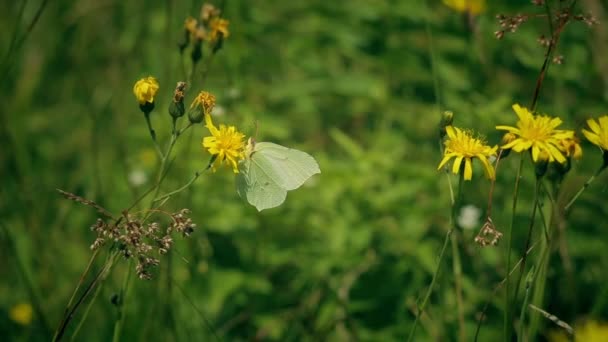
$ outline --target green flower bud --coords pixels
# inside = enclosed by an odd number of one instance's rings
[[[204,113],[197,107],[196,107],[188,110],[188,117],[190,122],[194,124],[202,122],[204,117]]]

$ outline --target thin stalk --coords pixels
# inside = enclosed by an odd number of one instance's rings
[[[151,113],[144,113],[144,115],[150,135],[153,141],[155,149],[160,159],[162,160],[166,159],[165,158],[160,148],[157,140],[156,133],[152,126],[149,115]]]
[[[102,268],[95,277],[89,284],[85,289],[85,290],[80,296],[74,305],[60,323],[53,337],[52,341],[57,341],[61,340],[66,331],[69,324],[73,318],[75,313],[78,308],[84,301],[95,287],[102,281],[106,278],[115,261],[118,254],[117,252],[112,252],[108,259]]]
[[[474,341],[477,341],[479,336],[480,331],[483,320],[486,316],[486,313],[489,306],[490,301],[486,299],[486,302],[481,312],[480,318],[479,318],[474,339]],[[505,278],[495,286],[491,297],[494,298],[496,294],[502,287],[506,282],[507,278]],[[509,276],[513,274],[519,266],[523,259],[520,259],[513,267],[510,271]],[[529,254],[536,245],[536,241],[528,250],[525,254]]]
[[[511,220],[507,233],[508,237],[507,252],[507,270],[511,270],[511,252],[513,241],[513,227],[516,215],[516,212],[519,189],[523,165],[523,154],[520,154],[520,160],[517,172],[513,197],[512,203]],[[511,322],[510,301],[510,273],[507,273],[505,291],[505,306],[503,326],[503,334],[505,342],[511,342],[512,329],[510,327]]]
[[[416,329],[419,322],[420,317],[424,311],[431,295],[438,276],[440,271],[443,259],[448,243],[453,232],[455,226],[455,222],[453,222],[450,227],[450,228],[446,234],[442,248],[440,252],[439,257],[435,271],[432,277],[431,283],[420,306],[419,305],[414,323],[409,335],[408,341],[412,341],[415,334]],[[455,203],[452,203],[453,207],[457,207],[460,201],[463,177],[462,173],[459,176],[459,183],[457,191],[457,199]]]
[[[526,287],[524,299],[520,314],[520,332],[518,336],[518,341],[524,341],[525,321],[525,314],[527,310],[530,290],[530,286],[531,287],[535,277],[534,268],[532,268],[527,278],[526,283]]]
[[[464,308],[462,290],[462,269],[460,256],[458,243],[457,238],[458,240],[457,234],[451,234],[452,250],[453,268],[457,305],[459,328],[459,341],[466,341],[466,333],[464,317]]]
[[[452,230],[456,232],[450,236],[452,244],[452,252],[454,280],[457,303],[457,307],[459,327],[459,341],[466,341],[466,332],[464,318],[464,308],[462,293],[462,270],[461,261],[458,244],[458,234],[459,232],[457,224],[457,218],[459,206],[462,201],[462,189],[463,177],[459,176],[458,193],[455,201],[452,201],[452,211],[451,222]]]
[[[526,242],[524,251],[528,249],[531,241],[532,233],[535,221],[537,209],[539,205],[539,198],[541,186],[542,182],[540,177],[537,177],[535,188],[533,206],[532,211],[530,216],[530,220]],[[522,257],[522,262],[520,265],[520,270],[516,284],[514,292],[514,296],[512,302],[514,308],[518,300],[517,299],[519,290],[525,269],[527,258],[527,253],[523,252],[525,253]]]
[[[75,298],[78,291],[82,285],[91,268],[92,265],[98,254],[98,249],[93,252],[93,253],[90,258],[88,263],[80,277],[78,282],[66,306],[64,313],[64,317],[65,319],[65,314],[67,314]]]
[[[75,340],[79,332],[87,318],[89,313],[99,294],[100,293],[103,286],[103,283],[101,283],[100,286],[97,286],[93,295],[91,299],[87,305],[83,313],[82,317],[73,332],[71,338],[72,341]]]
[[[167,161],[170,156],[174,146],[180,136],[188,129],[193,126],[191,122],[185,127],[177,132],[174,127],[174,132],[171,136],[171,139],[168,145],[166,152],[162,158],[161,163],[158,174],[153,196],[150,205],[150,209],[153,208],[157,198],[160,190],[160,186],[165,174],[165,169],[167,165]]]
[[[119,342],[126,315],[125,310],[125,305],[130,283],[131,273],[133,261],[133,258],[130,258],[127,268],[127,273],[124,278],[123,283],[119,295],[117,306],[117,318],[114,325],[113,342]]]
[[[578,191],[573,197],[566,205],[564,208],[564,212],[567,212],[574,203],[580,196],[601,173],[606,167],[606,163],[604,163],[598,170],[598,171],[589,178]]]

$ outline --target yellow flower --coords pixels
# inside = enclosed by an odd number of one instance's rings
[[[10,309],[9,314],[10,319],[19,324],[24,325],[28,325],[31,323],[33,316],[33,310],[31,305],[27,303],[21,303],[16,305],[15,305]]]
[[[195,18],[191,17],[186,18],[186,19],[184,23],[184,27],[187,32],[189,32],[192,37],[196,36],[198,26],[198,22]]]
[[[574,341],[579,342],[599,342],[608,341],[608,324],[596,322],[597,321],[587,321],[582,324],[575,324],[574,330],[576,333]],[[549,333],[548,340],[551,342],[566,342],[570,340],[564,331],[560,329],[561,330],[555,330]]]
[[[213,164],[213,170],[215,171],[216,167],[224,163],[232,167],[234,173],[238,173],[238,161],[244,158],[245,154],[244,153],[245,142],[244,141],[245,135],[237,130],[234,126],[226,126],[221,124],[219,129],[214,125],[210,115],[205,115],[206,126],[212,135],[203,139],[202,145],[216,158]]]
[[[463,13],[468,13],[472,15],[477,15],[484,11],[486,6],[486,0],[443,0],[443,3],[447,6],[458,12]]]
[[[133,91],[140,105],[143,105],[147,103],[153,103],[159,88],[159,85],[157,81],[154,77],[150,76],[146,78],[143,78],[136,82],[133,88]]]
[[[516,135],[517,138],[502,146],[503,149],[513,149],[516,153],[532,149],[532,157],[535,162],[539,160],[540,151],[548,152],[550,162],[557,161],[563,164],[566,160],[560,149],[560,140],[567,139],[571,139],[575,136],[573,131],[559,130],[555,129],[562,123],[561,119],[542,115],[534,116],[527,108],[522,107],[518,104],[514,104],[513,109],[519,118],[517,123],[517,127],[507,126],[495,126],[499,130],[505,130]]]
[[[494,169],[487,158],[496,155],[497,146],[491,147],[487,145],[480,139],[474,138],[471,133],[452,126],[446,126],[446,132],[448,137],[445,143],[445,149],[444,156],[438,167],[439,171],[451,158],[455,158],[452,168],[453,174],[458,174],[461,170],[462,161],[464,160],[464,179],[469,181],[472,177],[472,159],[476,158],[482,163],[487,177],[494,180],[495,174]]]
[[[209,41],[212,42],[216,42],[220,37],[223,39],[227,38],[229,35],[228,24],[229,26],[229,21],[225,19],[218,18],[211,19],[209,24],[210,28]]]
[[[608,114],[599,118],[598,123],[596,120],[592,119],[587,120],[587,123],[591,131],[584,129],[582,131],[586,138],[592,143],[597,146],[604,151],[608,151]]]
[[[214,107],[215,107],[216,101],[216,97],[210,93],[205,91],[201,91],[193,101],[190,107],[191,109],[196,107],[200,105],[203,112],[206,115],[210,114]]]

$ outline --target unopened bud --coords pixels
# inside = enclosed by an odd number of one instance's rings
[[[441,138],[445,137],[446,133],[446,127],[452,125],[454,117],[454,115],[452,111],[445,111],[442,115],[439,132]]]

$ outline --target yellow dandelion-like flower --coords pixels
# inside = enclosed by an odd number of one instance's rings
[[[597,146],[604,151],[608,151],[608,115],[600,117],[597,122],[595,119],[590,119],[586,121],[591,131],[584,129],[582,131],[585,137],[592,143]]]
[[[210,30],[209,39],[210,42],[216,42],[220,37],[223,39],[229,37],[229,29],[228,31],[229,21],[221,18],[212,18],[209,23]]]
[[[234,173],[238,173],[238,161],[245,158],[244,150],[245,146],[244,139],[246,135],[236,130],[235,126],[226,126],[222,124],[220,125],[219,129],[214,125],[210,115],[205,115],[206,127],[208,128],[212,136],[203,138],[202,146],[207,149],[209,153],[217,157],[213,163],[213,170],[215,171],[216,167],[224,163],[232,167]]]
[[[147,103],[153,103],[156,95],[159,89],[159,85],[157,81],[154,77],[149,76],[149,77],[138,80],[133,87],[133,91],[140,105],[143,105]]]
[[[513,149],[516,153],[532,149],[532,157],[535,162],[539,160],[540,151],[548,152],[550,162],[557,161],[560,163],[566,162],[566,158],[560,149],[560,141],[564,139],[571,139],[575,136],[573,131],[561,130],[555,130],[563,122],[558,118],[553,118],[543,115],[538,115],[534,116],[527,108],[522,107],[518,104],[514,104],[513,109],[518,117],[517,127],[501,125],[495,128],[499,130],[504,130],[514,134],[518,137],[501,147],[504,149]]]
[[[197,30],[198,25],[198,21],[194,18],[190,16],[185,20],[184,25],[185,30],[189,32],[191,35],[195,35]]]
[[[463,160],[464,160],[464,180],[471,180],[472,176],[472,161],[475,157],[482,163],[487,177],[494,180],[495,174],[494,168],[487,159],[496,155],[497,146],[492,147],[486,144],[480,139],[474,138],[471,133],[452,126],[446,126],[447,138],[445,142],[445,147],[444,156],[439,165],[438,170],[442,168],[450,159],[455,158],[452,168],[452,172],[456,174],[460,173]]]
[[[486,7],[486,0],[443,0],[443,3],[447,6],[458,12],[463,13],[468,13],[472,15],[477,15],[484,11]]]
[[[206,115],[210,114],[214,107],[215,107],[216,101],[216,97],[212,94],[208,92],[204,91],[201,91],[196,97],[193,101],[190,107],[190,108],[194,108],[200,105],[203,112]]]
[[[17,323],[25,326],[30,324],[32,320],[33,316],[33,311],[32,306],[28,303],[21,303],[16,305],[15,305],[10,309],[9,314],[10,319]]]

